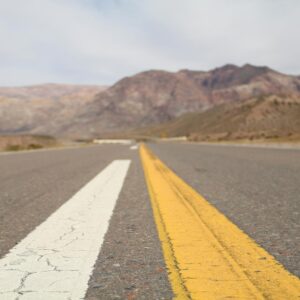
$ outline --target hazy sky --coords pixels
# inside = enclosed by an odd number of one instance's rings
[[[21,85],[48,82],[105,84],[111,84],[123,77],[148,69],[164,69],[172,71],[185,68],[201,70],[206,70],[229,63],[241,64],[248,63],[269,66],[283,72],[300,75],[300,0],[295,0],[0,0],[0,85]]]

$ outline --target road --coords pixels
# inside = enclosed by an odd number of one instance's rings
[[[276,149],[221,146],[201,146],[194,144],[185,145],[181,144],[176,145],[160,144],[151,146],[157,155],[181,177],[221,211],[243,230],[272,254],[291,271],[300,276],[300,261],[299,257],[300,241],[300,150]]]
[[[169,268],[157,223],[153,215],[150,198],[138,149],[125,145],[102,145],[93,147],[59,150],[41,151],[4,155],[0,155],[0,257],[0,280],[7,280],[7,272],[18,272],[11,268],[12,262],[17,265],[21,262],[11,257],[13,252],[23,251],[26,243],[19,241],[43,241],[43,245],[47,245],[47,240],[51,240],[53,227],[53,241],[62,240],[70,233],[63,227],[68,225],[63,222],[56,228],[57,221],[76,213],[90,220],[91,224],[83,229],[76,223],[70,225],[72,235],[79,235],[74,237],[80,245],[92,241],[92,245],[95,261],[91,260],[91,250],[83,255],[89,255],[91,272],[85,272],[88,284],[84,291],[86,299],[172,299],[174,291],[174,286],[167,268]],[[300,272],[299,250],[300,246],[299,226],[300,168],[300,150],[214,146],[193,144],[160,143],[147,145],[167,166],[256,242],[271,254],[291,273],[299,276]],[[59,286],[54,289],[38,291],[29,287],[34,272],[22,269],[21,282],[9,289],[0,291],[0,299],[39,299],[50,295],[55,299],[67,299],[69,291],[63,289]],[[51,260],[51,253],[38,254],[41,261],[51,262],[51,272],[58,271],[65,275],[69,272],[84,272],[76,265],[78,256],[72,256],[72,269],[60,265],[61,271]],[[93,199],[104,190],[110,192],[103,198],[110,199],[102,208]],[[97,228],[101,228],[102,236],[92,235],[83,243],[82,235],[95,234]],[[60,253],[60,244],[51,244],[51,250]],[[1,261],[9,261],[10,269],[5,265],[1,270]],[[84,199],[88,199],[88,210],[84,210]],[[60,207],[67,202],[71,210]],[[97,210],[105,212],[97,217]],[[29,255],[31,260],[35,260],[35,255]],[[110,191],[116,191],[116,195],[112,196]],[[111,178],[120,178],[110,183]],[[73,197],[80,189],[79,196]],[[83,205],[78,205],[78,197]],[[69,251],[74,254],[74,247]],[[106,175],[110,172],[117,175]],[[59,238],[55,237],[56,231]]]

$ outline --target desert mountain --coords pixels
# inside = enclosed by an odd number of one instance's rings
[[[54,91],[55,86],[48,88],[50,95],[47,101],[42,98],[37,90],[31,93],[36,97],[27,101],[23,98],[16,96],[23,94],[19,92],[9,96],[6,91],[0,93],[0,108],[0,132],[19,132],[58,135],[78,137],[89,137],[98,136],[104,133],[148,126],[152,124],[163,123],[189,112],[201,112],[223,103],[233,103],[260,96],[271,95],[280,95],[295,97],[300,95],[300,78],[279,73],[267,67],[258,67],[247,64],[241,67],[233,65],[228,65],[209,71],[198,71],[182,70],[176,73],[155,70],[143,72],[131,77],[124,78],[109,88],[103,90],[97,87],[84,90],[83,95],[77,92],[62,95]]]
[[[250,139],[287,139],[291,140],[300,138],[300,97],[271,95],[272,96],[261,96],[243,101],[228,103],[224,103],[213,107],[203,112],[189,113],[163,124],[152,126],[131,132],[132,136],[154,136],[166,137],[187,136],[192,140],[221,140]]]
[[[94,99],[95,95],[104,90],[107,87],[95,86],[74,85],[56,84],[44,84],[40,85],[24,87],[6,87],[0,88],[0,134],[29,133],[54,134],[61,131],[66,123],[72,122],[77,114],[82,110],[85,105]]]
[[[253,97],[273,94],[295,96],[300,95],[300,77],[281,74],[266,67],[258,67],[247,65],[240,67],[232,65],[227,65],[207,72],[183,70],[175,73],[163,71],[147,71],[131,77],[124,78],[108,89],[96,96],[94,100],[87,105],[82,113],[78,115],[77,123],[69,127],[70,132],[78,133],[83,127],[85,132],[98,134],[102,132],[149,125],[168,121],[185,113],[206,110],[218,104],[242,101]]]

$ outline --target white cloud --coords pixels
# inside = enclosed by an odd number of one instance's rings
[[[294,0],[123,0],[114,1],[110,0],[11,0],[0,2],[0,37],[2,42],[0,49],[0,85],[32,84],[38,82],[67,82],[109,84],[124,76],[143,70],[153,68],[176,70],[181,68],[208,69],[230,62],[239,64],[248,63],[268,65],[281,71],[291,73],[300,73],[298,28],[300,28],[300,1]]]

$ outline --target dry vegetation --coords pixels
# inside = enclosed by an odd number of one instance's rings
[[[47,136],[41,136],[25,135],[22,135],[18,136],[0,136],[0,151],[13,151],[28,150],[39,149],[44,148],[55,147],[59,146],[59,144],[54,138]]]
[[[296,97],[272,96],[263,96],[236,103],[221,104],[201,113],[192,113],[184,115],[176,119],[166,123],[141,129],[127,133],[132,136],[167,137],[186,136],[193,141],[231,141],[244,140],[285,141],[300,141],[300,98]]]

